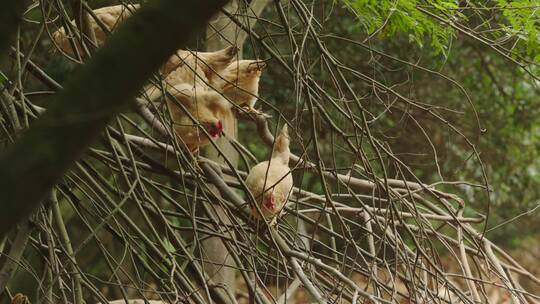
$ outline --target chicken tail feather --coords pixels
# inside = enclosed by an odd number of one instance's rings
[[[290,156],[290,151],[289,146],[290,142],[289,137],[288,128],[287,124],[285,124],[278,135],[275,140],[274,149],[272,154],[272,158],[278,158],[282,160],[284,164],[288,164]]]

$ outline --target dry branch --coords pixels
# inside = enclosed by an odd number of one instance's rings
[[[5,173],[0,176],[0,190],[3,194],[5,217],[0,218],[0,235],[4,235],[14,224],[34,210],[47,192],[61,177],[114,115],[123,109],[128,101],[134,97],[145,81],[181,44],[188,40],[195,30],[205,24],[208,19],[225,1],[214,1],[211,6],[197,2],[180,2],[163,0],[149,5],[131,17],[80,72],[76,74],[67,86],[55,99],[53,107],[27,131],[23,138],[0,156],[0,165]],[[33,185],[31,190],[21,187],[19,180],[25,180],[27,185]],[[178,37],[175,39],[163,39],[163,37]],[[141,50],[134,54],[133,49]]]
[[[460,129],[449,124],[444,116],[417,100],[410,100],[393,86],[365,73],[362,69],[337,60],[326,44],[337,37],[325,35],[316,13],[301,0],[274,1],[268,19],[262,19],[256,11],[243,10],[223,12],[243,33],[254,49],[272,57],[269,63],[284,72],[273,77],[291,88],[296,113],[283,111],[281,104],[263,100],[265,109],[273,111],[271,120],[264,116],[244,115],[241,124],[258,129],[259,138],[252,140],[273,147],[273,125],[289,124],[296,154],[290,163],[296,178],[321,183],[322,191],[298,182],[285,212],[275,229],[249,219],[248,207],[254,203],[244,184],[248,171],[235,167],[235,161],[226,157],[221,164],[186,151],[173,134],[167,111],[157,103],[149,103],[141,97],[136,99],[136,113],[120,114],[58,185],[59,197],[70,212],[70,222],[85,227],[69,255],[77,270],[62,266],[66,253],[56,247],[67,242],[60,229],[54,229],[44,216],[37,221],[40,235],[30,242],[44,261],[48,290],[38,291],[54,301],[68,302],[77,292],[69,282],[78,270],[85,302],[107,302],[107,298],[125,298],[112,302],[135,304],[148,301],[152,304],[184,302],[205,303],[212,301],[235,303],[232,291],[214,282],[205,266],[226,267],[238,277],[236,283],[245,285],[238,293],[253,303],[284,302],[292,290],[306,290],[314,302],[353,302],[479,303],[496,297],[534,303],[539,297],[522,286],[525,280],[538,285],[539,280],[500,248],[485,238],[480,229],[486,216],[476,213],[463,215],[463,200],[446,190],[458,185],[486,189],[460,181],[442,181],[429,184],[416,177],[374,127],[378,118],[391,111],[401,113],[406,106],[412,110],[405,115],[414,118],[417,110],[461,136]],[[17,93],[11,104],[19,115],[26,113],[31,121],[56,107],[48,101],[42,108],[33,105],[33,97],[27,93],[22,100]],[[235,264],[218,264],[205,258],[200,245],[211,237],[219,240]],[[40,82],[52,90],[59,90],[61,86],[31,59],[25,67]],[[233,151],[245,159],[246,168],[256,161],[246,143],[231,139]],[[392,60],[391,56],[362,44],[366,52]],[[314,65],[320,66],[327,80],[313,74]],[[107,266],[97,276],[92,270],[99,263]],[[341,38],[340,43],[352,46],[361,42]],[[332,135],[332,143],[324,142],[325,132]],[[411,67],[417,64],[396,60],[400,65]],[[346,164],[335,159],[344,155],[349,157]],[[361,95],[364,88],[371,94],[370,100]],[[221,158],[226,153],[214,143]],[[419,71],[432,74],[438,73],[417,67]],[[80,253],[88,250],[91,254],[83,258]],[[20,59],[30,59],[15,51]],[[456,85],[451,79],[440,78]]]

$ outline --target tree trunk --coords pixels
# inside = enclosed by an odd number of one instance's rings
[[[236,291],[234,261],[220,237],[211,237],[202,242],[203,250],[203,259],[207,261],[204,266],[208,274],[216,284],[224,284],[230,291]],[[235,42],[235,38],[238,28],[223,14],[219,14],[211,20],[207,29],[207,51],[214,51],[225,48]],[[226,157],[230,160],[234,167],[237,167],[239,155],[235,148],[223,137],[217,139],[217,144]],[[230,137],[236,139],[238,130],[237,125],[237,121],[232,112],[230,112],[222,118],[225,133]],[[207,157],[217,162],[224,163],[223,159],[214,147],[210,146],[204,150]],[[216,204],[215,211],[216,211],[215,218],[221,220],[221,224],[232,224],[224,210]],[[238,0],[233,0],[224,8],[229,12],[238,10]],[[238,54],[239,60],[242,55],[242,45],[238,44]]]
[[[222,240],[218,237],[207,238],[202,244],[204,255],[204,259],[209,262],[205,264],[205,268],[209,276],[213,278],[215,283],[220,283],[226,285],[233,293],[236,289],[235,278],[236,271],[234,269],[235,264],[233,258],[228,252]],[[218,14],[211,20],[207,29],[207,51],[215,51],[235,44],[238,49],[238,59],[242,58],[243,45],[248,35],[224,14]],[[244,10],[240,7],[239,0],[232,0],[224,9],[232,14],[240,10],[246,12],[247,15],[255,17],[260,14],[270,0],[255,0],[250,2],[250,7]],[[220,149],[230,161],[236,169],[239,157],[237,150],[223,137],[216,142]],[[226,135],[235,140],[238,138],[238,123],[236,117],[231,113],[222,118]],[[208,158],[220,163],[224,163],[217,150],[210,146],[205,149],[205,153]],[[216,204],[216,218],[221,220],[223,224],[231,224],[226,212]],[[248,24],[252,27],[256,19],[251,19]]]

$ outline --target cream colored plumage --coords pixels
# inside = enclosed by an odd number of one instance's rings
[[[220,118],[224,112],[230,111],[230,104],[217,92],[204,88],[200,88],[185,84],[179,84],[168,89],[168,93],[174,98],[169,97],[165,98],[168,105],[176,134],[188,147],[192,151],[202,146],[209,144],[211,140],[200,128],[201,127],[207,131],[212,139],[218,139],[223,133],[223,124]],[[177,102],[184,106],[198,123],[194,122],[177,103]],[[153,101],[159,97],[156,92],[150,97]]]
[[[286,203],[293,188],[293,181],[292,174],[288,165],[290,155],[288,130],[285,124],[280,133],[275,140],[274,147],[270,161],[264,161],[254,166],[251,170],[246,180],[246,185],[256,200],[263,215],[267,219],[275,219]],[[257,216],[257,211],[253,207],[251,215]]]
[[[187,81],[184,82],[190,83],[190,79],[196,78],[195,73],[200,76],[204,75],[205,79],[210,82],[220,73],[231,64],[237,53],[237,47],[232,46],[213,52],[194,52],[186,50],[179,50],[161,67],[160,71],[166,75],[180,68],[182,75],[187,76]],[[114,32],[122,22],[132,15],[141,5],[136,4],[127,6],[123,5],[118,5],[105,7],[93,10],[98,19],[105,25],[107,32],[95,21],[93,17],[90,17],[90,24],[95,33],[98,47],[103,45],[108,35],[108,32]],[[68,54],[75,55],[69,39],[63,27],[52,34],[53,38],[57,45]],[[81,54],[82,50],[80,45],[75,45]],[[71,24],[75,24],[73,20]],[[178,82],[172,85],[180,83]]]
[[[221,73],[230,63],[236,53],[236,48],[230,47],[214,52],[194,52],[179,50],[160,70],[165,77],[164,82],[165,88],[174,86],[180,84],[187,84],[207,89],[214,87],[213,81],[218,77],[216,73]],[[150,86],[145,89],[147,94],[152,95],[154,91],[159,91],[160,89],[154,86]]]
[[[108,35],[108,32],[114,32],[123,21],[130,16],[140,7],[137,3],[133,5],[118,5],[105,7],[93,10],[94,13],[97,17],[106,27],[107,31],[104,31],[102,27],[90,15],[90,25],[95,34],[98,46],[102,46]],[[52,37],[57,45],[67,54],[74,55],[74,51],[71,45],[70,40],[63,27],[53,33]],[[79,53],[82,53],[82,49],[80,45],[76,44],[77,49]],[[74,21],[70,22],[75,25]]]
[[[216,89],[224,93],[224,95],[238,106],[246,106],[248,110],[258,112],[253,108],[258,98],[259,82],[263,70],[266,65],[264,61],[258,60],[237,60],[239,61],[232,62],[214,81]]]
[[[187,66],[183,73],[195,71],[199,73],[202,72],[211,85],[218,77],[217,75],[222,73],[231,63],[237,54],[237,48],[231,46],[214,52],[194,52],[183,50],[177,51],[175,55],[173,55],[161,69],[162,74],[168,74],[181,68]]]

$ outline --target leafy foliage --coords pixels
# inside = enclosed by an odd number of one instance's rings
[[[355,13],[361,25],[367,33],[371,35],[378,34],[382,37],[391,37],[401,33],[407,34],[410,40],[422,47],[428,38],[433,49],[436,54],[441,53],[446,57],[453,37],[457,34],[457,30],[473,35],[487,43],[502,49],[503,53],[508,53],[515,57],[533,57],[529,59],[536,62],[540,60],[540,51],[539,36],[540,32],[539,13],[539,2],[535,0],[513,1],[502,0],[490,1],[463,1],[439,0],[435,1],[401,0],[394,1],[388,0],[379,1],[365,0],[343,0],[346,6]]]
[[[539,20],[540,16],[539,9],[540,9],[539,2],[535,0],[508,1],[504,0],[498,0],[496,1],[509,24],[505,26],[502,26],[502,31],[506,33],[508,37],[516,37],[515,47],[518,51],[524,48],[526,54],[534,56],[534,61],[540,61],[540,46],[539,42],[540,38],[540,24]]]
[[[395,1],[385,0],[381,1],[363,0],[344,0],[346,6],[356,13],[359,21],[367,33],[371,35],[379,33],[383,37],[389,37],[401,33],[407,33],[410,40],[423,47],[427,36],[432,46],[436,53],[442,53],[446,56],[454,32],[451,27],[446,26],[434,20],[415,8],[419,5],[422,5],[424,1],[410,0],[403,0]],[[456,1],[440,0],[435,1],[428,1],[437,14],[450,16],[455,19],[460,15],[456,9],[458,8]]]
[[[433,48],[421,47],[432,41],[428,34],[418,38],[421,42],[411,44],[404,28],[394,30],[392,39],[379,39],[381,34],[370,40],[369,47],[410,64],[402,64],[354,46],[343,44],[338,39],[326,42],[335,57],[363,72],[392,87],[409,98],[421,101],[431,106],[452,109],[455,113],[442,111],[449,122],[458,127],[480,152],[481,159],[487,171],[487,179],[491,189],[489,204],[484,192],[463,188],[460,194],[466,198],[471,208],[483,212],[489,211],[489,227],[493,227],[536,206],[540,188],[539,155],[540,140],[537,121],[540,117],[535,80],[517,65],[509,65],[509,61],[478,41],[458,35],[446,49],[447,57],[433,56]],[[438,170],[433,163],[433,150],[426,138],[418,134],[406,133],[411,129],[418,130],[414,122],[401,112],[381,115],[378,131],[389,139],[393,151],[424,181],[437,182],[441,180]],[[456,180],[478,182],[484,178],[478,162],[471,157],[470,146],[437,121],[420,116],[415,119],[423,126],[436,149],[441,173],[445,180]],[[517,223],[509,223],[494,230],[489,234],[501,244],[508,246],[518,245],[521,239],[536,233],[538,225],[538,215],[532,214],[521,218]],[[350,5],[343,9],[336,9],[331,12],[340,16],[324,24],[325,31],[331,33],[347,31],[345,37],[358,37],[358,19],[366,30],[368,36],[378,29],[373,20],[370,32],[365,25],[367,13],[351,16],[343,12],[352,9]],[[264,77],[262,88],[265,95],[278,102],[288,111],[295,111],[288,99],[292,89],[274,81],[281,72],[271,68],[272,77]],[[366,108],[381,102],[371,92],[371,87],[353,79],[349,84],[361,95],[366,96]],[[502,13],[517,14],[516,10],[502,10],[501,6],[497,6],[498,17],[492,22],[512,28]],[[350,155],[341,151],[327,161],[336,161],[342,165],[350,165]],[[437,71],[460,84],[461,88],[442,78],[415,68],[411,62],[430,71]],[[488,16],[485,10],[477,10],[475,19],[469,18],[470,28]],[[334,144],[323,128],[318,134],[324,148]],[[387,1],[380,4],[369,3],[356,9],[380,10]],[[473,110],[463,92],[467,93],[479,116],[480,126],[487,132],[481,132]],[[320,71],[319,79],[330,81],[328,73]],[[515,233],[523,223],[532,228]],[[309,187],[313,192],[320,193],[316,182]],[[523,23],[535,23],[522,14]],[[423,21],[442,26],[433,20],[427,18]],[[384,37],[388,37],[390,31],[380,30]],[[253,136],[244,133],[244,141]],[[331,155],[330,148],[322,155]],[[470,14],[471,9],[462,9]],[[385,26],[390,27],[390,20]],[[383,18],[379,24],[384,24]],[[358,3],[362,1],[348,1]]]
[[[334,178],[338,173],[363,181],[382,181],[383,174],[390,179],[420,181],[452,195],[445,196],[453,206],[452,194],[465,199],[463,217],[482,220],[489,209],[486,238],[478,239],[466,233],[465,245],[479,258],[476,242],[490,240],[502,247],[520,246],[526,236],[535,238],[540,228],[537,210],[514,221],[510,219],[535,208],[540,192],[540,150],[538,92],[535,81],[523,69],[521,56],[536,56],[538,27],[535,1],[488,1],[343,0],[345,7],[335,7],[336,1],[294,0],[270,4],[261,20],[251,27],[261,40],[253,36],[244,46],[244,58],[271,58],[260,85],[261,109],[269,115],[270,133],[286,121],[290,125],[292,153],[318,165],[311,168],[297,162],[292,172],[298,188],[276,234],[285,238],[296,252],[318,259],[301,259],[309,275],[321,290],[342,290],[340,280],[328,281],[330,273],[309,262],[323,261],[352,278],[373,277],[377,287],[387,269],[398,279],[403,274],[397,265],[419,265],[429,258],[444,272],[433,280],[440,285],[463,270],[446,267],[461,264],[446,250],[448,243],[436,235],[457,236],[453,219],[417,218],[417,212],[433,216],[430,207],[414,197],[425,194],[422,190],[391,186],[401,194],[391,199],[386,187],[364,189]],[[222,269],[236,267],[244,280],[254,274],[261,277],[262,288],[277,289],[291,285],[293,270],[281,254],[289,251],[275,248],[275,242],[241,216],[242,205],[232,196],[216,198],[209,178],[180,151],[162,150],[130,139],[137,138],[174,145],[175,139],[157,131],[154,121],[169,121],[163,105],[154,104],[147,109],[158,119],[145,118],[135,111],[120,116],[88,153],[77,168],[68,173],[59,188],[59,205],[77,253],[73,259],[62,250],[43,251],[45,241],[63,247],[46,212],[36,220],[37,229],[20,264],[33,271],[20,268],[10,283],[14,290],[42,296],[42,291],[49,290],[54,302],[71,295],[69,288],[60,291],[52,281],[38,282],[39,277],[48,278],[49,264],[53,280],[74,281],[73,271],[59,263],[77,262],[85,285],[86,302],[104,302],[105,298],[142,297],[155,298],[188,294],[204,304],[204,282],[197,265],[207,257],[202,244],[211,237],[220,237],[242,265],[219,264]],[[78,65],[51,51],[49,39],[38,30],[39,23],[30,23],[19,40],[25,53],[39,40],[31,59],[61,85],[72,77],[72,69]],[[244,176],[256,161],[267,159],[273,147],[265,145],[253,121],[244,117],[238,121],[239,141],[256,159],[244,152],[237,171]],[[22,88],[13,96],[17,102],[21,91],[29,101],[47,108],[48,87],[37,78],[16,70],[13,64],[10,69],[0,66],[10,80],[22,79]],[[247,196],[230,168],[221,172],[227,185],[246,200]],[[381,262],[378,273],[359,260],[367,256],[357,250],[372,250]],[[94,8],[118,3],[110,0],[89,0],[89,5]],[[212,211],[219,200],[227,213],[216,217]],[[0,119],[0,140],[6,129],[14,133],[9,123]],[[486,198],[483,166],[486,170],[491,199]],[[423,281],[414,279],[411,290],[424,290]],[[470,223],[478,231],[484,231],[485,221]],[[488,276],[474,282],[479,287],[493,278]],[[421,196],[439,206],[443,206],[435,197]],[[193,43],[190,49],[204,50],[204,44]],[[471,147],[477,148],[481,156],[475,159]],[[407,255],[419,249],[423,249],[423,255]],[[54,22],[55,13],[44,20]],[[206,41],[203,33],[195,42]],[[519,64],[509,64],[509,59],[517,59]],[[466,35],[463,31],[472,33],[478,40]],[[244,286],[232,291],[245,292]],[[366,231],[369,222],[374,231]],[[276,11],[281,6],[286,15]]]

